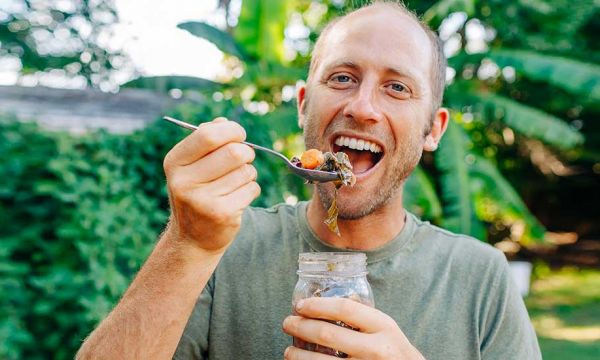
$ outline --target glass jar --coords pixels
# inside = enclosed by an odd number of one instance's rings
[[[299,268],[297,272],[299,278],[294,290],[292,302],[293,309],[299,300],[312,297],[331,297],[348,298],[366,305],[373,307],[374,301],[371,288],[367,280],[366,253],[321,252],[323,253],[299,253]],[[340,351],[316,344],[309,343],[294,337],[293,342],[294,346],[303,349],[343,358],[348,356]],[[340,321],[328,321],[334,324],[352,329],[353,328]]]

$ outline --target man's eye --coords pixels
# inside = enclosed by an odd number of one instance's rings
[[[343,83],[350,82],[351,80],[351,78],[349,76],[345,75],[337,75],[333,77],[333,80],[337,82]]]
[[[398,92],[402,92],[407,90],[405,86],[399,83],[392,83],[390,87],[391,89]]]

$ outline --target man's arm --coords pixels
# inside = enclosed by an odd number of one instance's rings
[[[243,210],[259,195],[260,189],[256,183],[256,171],[250,163],[254,158],[253,149],[241,143],[245,138],[245,132],[238,124],[221,119],[205,124],[173,148],[166,157],[164,163],[172,212],[169,225],[153,251],[117,306],[86,340],[77,354],[77,359],[166,359],[172,357],[198,296],[208,281],[222,256],[239,230]]]
[[[490,292],[485,295],[485,303],[481,310],[480,320],[481,342],[481,359],[494,359],[507,358],[536,360],[542,358],[536,334],[531,322],[523,300],[512,280],[508,263],[504,255],[499,252],[494,265],[496,275],[490,287]]]
[[[220,258],[220,254],[203,253],[197,249],[181,246],[166,232],[141,270],[117,306],[84,343],[77,355],[77,359],[140,359],[149,358],[164,359],[171,358],[199,294],[208,281]]]

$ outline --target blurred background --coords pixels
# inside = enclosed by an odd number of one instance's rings
[[[326,21],[361,5],[363,1],[325,0],[181,0],[174,2],[154,0],[5,0],[0,3],[0,329],[0,359],[71,359],[84,338],[112,308],[153,246],[169,217],[162,161],[165,153],[188,132],[157,119],[166,114],[195,124],[222,115],[239,122],[248,130],[248,140],[295,156],[304,149],[296,118],[295,91],[306,76],[310,52]],[[449,62],[445,103],[451,110],[451,123],[438,152],[426,155],[405,186],[406,208],[425,219],[456,232],[470,234],[501,249],[511,260],[546,359],[600,359],[600,135],[600,3],[596,0],[487,0],[406,1],[406,5],[441,35]],[[309,198],[311,189],[259,152],[256,163],[263,192],[253,205],[268,206],[281,202],[293,203]]]

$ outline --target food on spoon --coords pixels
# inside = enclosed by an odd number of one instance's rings
[[[343,185],[347,185],[352,186],[356,183],[356,178],[352,171],[352,166],[347,155],[343,152],[331,153],[333,152],[326,152],[324,155],[324,162],[314,170],[326,171],[331,172],[336,172],[339,176],[339,180],[334,182],[337,189]]]
[[[343,152],[334,153],[330,152],[323,153],[317,149],[309,149],[303,153],[300,158],[296,157],[292,158],[291,162],[296,166],[304,168],[330,172],[335,172],[339,175],[339,180],[333,182],[335,186],[333,200],[327,212],[328,216],[323,222],[328,226],[329,230],[340,236],[339,229],[337,223],[338,212],[337,205],[337,191],[342,185],[352,186],[356,183],[356,178],[352,171],[352,166],[347,155]]]
[[[347,155],[342,152],[333,153],[331,152],[327,152],[323,153],[317,149],[309,149],[303,153],[300,157],[295,156],[291,159],[291,163],[298,167],[307,169],[331,172],[335,172],[338,174],[339,180],[333,182],[337,188],[341,187],[343,185],[353,186],[356,181],[356,179],[352,171],[352,166]],[[319,164],[313,167],[314,163],[318,163]]]
[[[301,163],[303,168],[310,169],[314,169],[321,165],[325,162],[325,156],[320,150],[316,149],[309,149],[302,154],[300,158]]]

